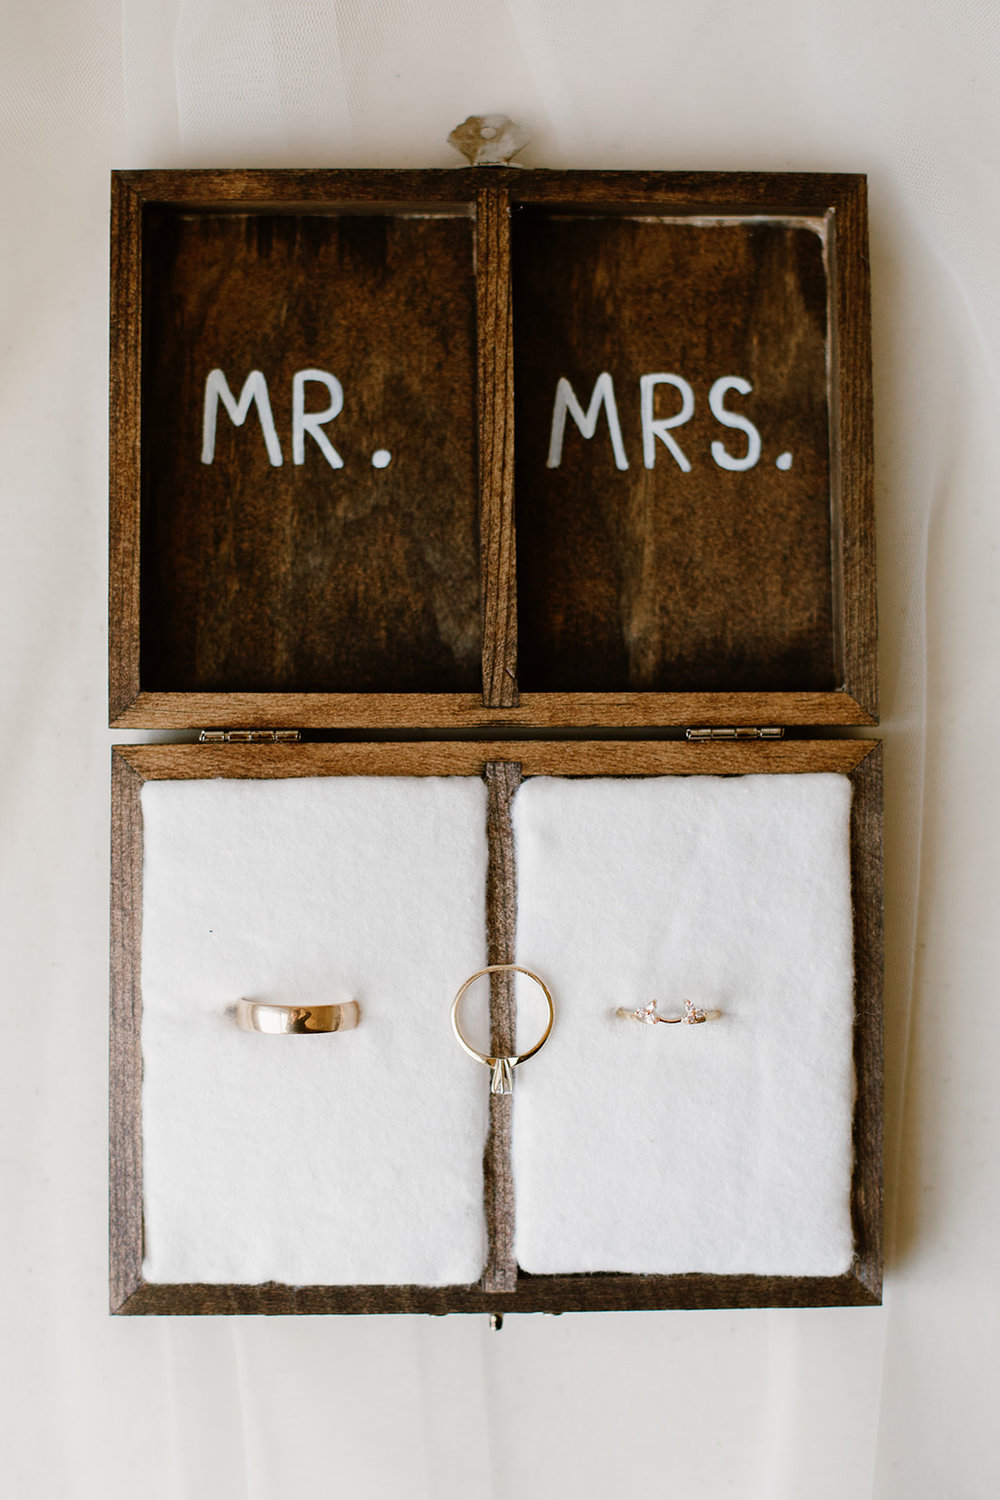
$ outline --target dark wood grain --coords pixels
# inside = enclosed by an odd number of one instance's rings
[[[483,611],[483,703],[491,707],[513,706],[518,702],[514,508],[514,388],[511,297],[509,200],[506,190],[488,185],[479,190],[477,205],[477,273],[481,518],[481,559]]]
[[[141,310],[142,202],[138,191],[119,173],[112,178],[111,221],[109,445],[110,504],[109,535],[109,712],[112,723],[136,701],[140,691],[140,675],[141,377]]]
[[[143,1245],[141,1089],[142,1085],[140,964],[142,915],[142,829],[140,799],[142,775],[116,753],[112,762],[110,1087],[109,1116],[110,1164],[109,1227],[110,1231],[111,1311],[118,1311],[141,1283]]]
[[[632,170],[576,170],[534,169],[530,171],[509,170],[507,185],[513,203],[560,204],[569,209],[579,206],[596,211],[619,211],[624,207],[694,214],[719,215],[749,213],[810,214],[848,205],[855,197],[860,177],[853,173],[805,173],[711,172]]]
[[[686,725],[873,725],[873,716],[848,693],[695,693],[521,694],[518,705],[500,709],[483,706],[481,695],[361,694],[163,694],[143,693],[113,721],[116,728],[247,727],[355,727],[367,729],[455,729],[463,733],[510,728],[524,730],[558,727],[663,729]]]
[[[473,169],[281,169],[232,169],[128,170],[114,174],[126,187],[150,204],[175,204],[194,209],[210,209],[220,205],[235,211],[244,209],[319,210],[354,207],[364,211],[388,207],[396,211],[419,211],[426,203],[456,204],[473,202],[482,181],[482,173]]]
[[[854,1043],[856,1095],[853,1133],[855,1158],[852,1186],[852,1213],[856,1253],[855,1273],[876,1300],[881,1300],[882,1274],[883,1132],[883,1029],[882,1025],[883,921],[882,745],[875,745],[850,774],[855,791],[852,806],[851,845],[856,1017]]]
[[[839,174],[781,174],[566,172],[458,171],[221,171],[120,173],[115,179],[112,262],[112,544],[110,710],[115,725],[143,727],[256,724],[375,727],[651,726],[693,723],[873,723],[876,714],[868,277],[863,178]],[[738,692],[752,682],[732,679],[733,690],[651,691],[643,676],[660,619],[657,505],[644,498],[631,507],[619,612],[629,625],[638,691],[588,692],[556,682],[552,691],[515,693],[514,535],[509,521],[510,361],[504,357],[506,221],[501,208],[507,196],[529,214],[551,219],[552,211],[619,222],[630,215],[816,216],[828,224],[832,534],[817,596],[829,589],[834,677],[830,692]],[[175,574],[181,596],[200,566],[211,597],[190,588],[195,616],[205,616],[233,646],[246,631],[248,650],[261,635],[312,639],[299,660],[330,674],[315,687],[281,648],[270,651],[274,691],[240,691],[238,675],[203,693],[140,679],[139,608],[140,457],[144,484],[154,483],[140,426],[141,276],[145,231],[170,222],[296,223],[307,242],[334,222],[352,244],[368,242],[379,220],[417,226],[436,210],[458,219],[470,213],[479,195],[476,306],[483,338],[470,365],[479,371],[480,498],[469,499],[468,524],[436,540],[377,533],[390,559],[388,570],[368,561],[370,535],[366,531],[360,572],[346,569],[363,607],[339,641],[321,642],[324,611],[338,612],[328,593],[309,594],[310,569],[265,504],[272,595],[238,619],[224,552],[236,540],[232,528],[207,539],[223,551],[159,560],[159,546],[150,548],[151,566]],[[433,677],[444,670],[436,645],[470,640],[483,623],[483,701],[475,703],[472,680]],[[412,639],[379,616],[378,593],[396,566],[391,599],[408,599],[404,624],[418,627]],[[580,565],[568,535],[562,559],[569,580],[552,573],[554,611]],[[172,618],[181,636],[197,628],[175,592]],[[159,645],[143,624],[142,661],[155,667]],[[323,517],[305,523],[306,540],[331,541]],[[735,638],[724,669],[705,651],[713,671],[729,671],[744,649]],[[205,290],[186,282],[178,297],[205,306]],[[485,528],[482,555],[477,564],[476,513],[481,503]],[[270,604],[299,612],[293,622],[270,620]],[[429,297],[439,293],[432,266],[420,271]],[[433,488],[419,503],[435,514],[441,495]],[[324,554],[313,571],[327,577],[337,561]],[[792,549],[788,577],[802,577],[803,565]],[[747,629],[752,639],[759,610],[752,598]],[[143,537],[156,536],[156,516],[142,521]],[[735,555],[746,517],[733,518]],[[647,552],[652,578],[645,577],[636,560]],[[475,441],[457,463],[473,466]],[[643,541],[644,505],[649,511],[649,546]],[[177,541],[190,534],[178,516]],[[483,595],[470,614],[473,587]],[[456,554],[473,560],[453,567]]]
[[[145,780],[199,780],[210,777],[254,778],[311,775],[482,775],[491,762],[520,765],[523,775],[702,775],[792,774],[811,771],[836,771],[847,776],[871,753],[872,739],[782,739],[776,741],[693,744],[685,739],[469,739],[422,740],[392,744],[329,744],[115,745],[115,754]]]
[[[491,965],[513,964],[516,958],[515,947],[517,909],[515,853],[510,804],[521,778],[521,767],[516,761],[488,762],[484,769],[488,792],[487,828],[489,851],[486,900],[487,962]],[[514,1190],[511,1162],[512,1095],[490,1094],[490,1128],[484,1160],[484,1184],[489,1256],[481,1285],[485,1292],[511,1291],[517,1285],[517,1268],[513,1252]],[[496,973],[490,976],[490,1046],[494,1057],[514,1056],[516,1026],[513,975]]]
[[[165,209],[147,213],[143,270],[142,685],[164,691],[462,691],[479,686],[481,658],[476,451],[473,224],[467,216],[186,213]],[[281,466],[269,459],[257,407],[238,428],[219,404],[213,462],[201,461],[205,380],[218,367],[236,398],[252,370],[265,376]],[[343,467],[334,467],[307,432],[299,464],[292,449],[292,376],[310,368],[330,373],[343,387],[343,410],[322,429]],[[306,411],[323,412],[332,402],[326,386],[314,379],[305,386]],[[372,464],[379,449],[392,454],[387,468]]]
[[[464,742],[389,744],[222,745],[143,745],[116,747],[114,766],[114,942],[112,1028],[112,1307],[123,1314],[270,1314],[618,1310],[664,1308],[872,1305],[880,1301],[881,1109],[881,779],[879,746],[866,740],[692,745],[686,742]],[[509,900],[513,869],[504,853],[503,806],[518,778],[518,765],[524,775],[790,774],[836,770],[854,781],[851,844],[857,1010],[855,1053],[857,1084],[854,1126],[855,1165],[851,1202],[858,1256],[851,1272],[841,1277],[667,1276],[596,1275],[547,1277],[517,1276],[516,1285],[489,1292],[482,1285],[444,1288],[154,1285],[142,1284],[139,997],[141,838],[138,792],[144,779],[337,775],[488,775],[492,789],[490,816],[502,820],[491,863],[491,902],[501,911]],[[494,923],[490,952],[508,952],[501,923]]]
[[[699,218],[605,213],[599,217],[540,211],[522,212],[514,224],[518,581],[521,686],[531,690],[832,690],[838,685],[832,600],[825,221],[755,217],[720,223]],[[626,469],[615,463],[606,408],[589,440],[568,419],[558,468],[546,466],[557,382],[567,378],[584,411],[601,372],[612,377]],[[644,466],[639,377],[671,372],[690,386],[694,415],[669,433],[689,469],[656,438],[651,469]],[[753,390],[725,396],[726,407],[752,420],[763,441],[760,459],[746,471],[728,471],[713,459],[713,442],[739,462],[748,452],[748,436],[717,421],[708,404],[715,380],[741,377]],[[681,391],[664,383],[655,390],[654,415],[667,419],[683,411]],[[786,453],[793,457],[787,473],[775,464]]]
[[[835,618],[841,622],[842,679],[851,696],[868,711],[874,723],[878,717],[877,628],[871,352],[870,283],[866,181],[857,177],[830,213],[831,378],[831,449],[833,460],[835,579],[838,591]]]
[[[273,1283],[260,1285],[140,1284],[117,1311],[125,1315],[228,1315],[431,1314],[609,1312],[649,1310],[877,1305],[880,1300],[853,1271],[839,1277],[779,1277],[687,1275],[656,1277],[605,1274],[565,1277],[519,1277],[517,1291],[487,1292],[477,1287],[290,1286]]]
[[[838,740],[710,743],[696,744],[685,741],[425,741],[402,743],[313,743],[278,745],[205,744],[119,745],[114,752],[143,779],[271,778],[340,775],[438,776],[443,775],[483,776],[488,764],[520,765],[523,775],[735,775],[757,773],[789,774],[828,771],[849,775],[872,751],[872,740]]]
[[[490,184],[508,191],[513,202],[620,207],[625,204],[694,213],[761,212],[809,213],[848,204],[857,192],[858,174],[814,173],[697,172],[648,170],[582,170],[489,168]],[[483,184],[483,170],[459,167],[444,169],[235,169],[127,170],[114,175],[144,202],[182,204],[193,208],[230,207],[326,208],[336,206],[406,205],[471,202]]]

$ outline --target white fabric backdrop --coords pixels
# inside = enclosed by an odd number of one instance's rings
[[[1,1470],[8,1493],[37,1497],[295,1500],[331,1494],[510,1500],[574,1493],[581,1500],[646,1494],[771,1500],[976,1499],[996,1492],[998,1147],[1000,1095],[993,1080],[1000,1022],[994,999],[998,822],[995,768],[1000,456],[996,441],[1000,304],[996,284],[998,15],[982,0],[427,0],[46,0],[6,0],[0,49],[2,175],[0,403],[4,652],[2,769],[4,970],[0,1161],[8,1228],[4,1240]],[[528,165],[868,170],[871,179],[884,734],[887,747],[888,1274],[884,1309],[517,1318],[493,1336],[482,1319],[110,1320],[105,1313],[105,1100],[107,762],[105,636],[107,170],[112,166],[223,164],[446,165],[457,160],[442,139],[469,112],[508,111],[533,135]]]

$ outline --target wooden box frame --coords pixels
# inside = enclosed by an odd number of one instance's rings
[[[523,171],[505,168],[446,171],[163,171],[115,173],[113,184],[112,280],[111,567],[110,718],[118,727],[268,727],[457,730],[757,725],[873,724],[877,722],[867,221],[864,177],[854,175]],[[143,250],[146,216],[157,206],[251,212],[393,207],[414,204],[467,205],[475,227],[482,659],[482,693],[165,692],[144,690],[140,673],[140,593]],[[834,692],[518,692],[514,494],[514,405],[510,209],[540,205],[653,213],[821,216],[828,230],[828,375],[836,651],[841,678]]]
[[[881,1297],[881,749],[876,742],[855,739],[761,743],[517,741],[466,743],[118,746],[113,756],[113,815],[111,1103],[111,1306],[114,1313],[221,1314],[248,1313],[503,1312],[877,1304]],[[142,1281],[141,996],[139,973],[142,901],[141,785],[146,779],[252,778],[361,775],[483,775],[489,787],[488,961],[512,962],[510,795],[522,776],[621,776],[787,774],[826,771],[849,775],[854,787],[851,830],[856,1012],[854,1056],[857,1085],[853,1130],[855,1157],[851,1197],[856,1253],[851,1270],[839,1277],[590,1274],[527,1277],[513,1263],[510,1213],[509,1098],[493,1097],[484,1169],[485,1209],[490,1241],[490,1260],[479,1284],[442,1288],[413,1286],[161,1285]],[[509,1019],[496,993],[491,1003],[495,1047]]]

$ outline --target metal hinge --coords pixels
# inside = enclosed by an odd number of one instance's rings
[[[199,735],[199,743],[296,743],[300,741],[300,730],[294,729],[202,729]]]
[[[784,735],[784,728],[779,726],[761,727],[726,727],[687,728],[686,733],[687,740],[695,742],[729,741],[740,740],[781,740]]]

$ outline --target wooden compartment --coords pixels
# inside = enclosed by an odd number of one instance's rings
[[[748,744],[510,741],[506,742],[249,746],[121,746],[114,755],[113,832],[113,966],[111,1147],[112,1163],[111,1243],[113,1311],[130,1314],[551,1311],[697,1307],[805,1306],[878,1303],[881,1293],[881,749],[870,742],[828,740]],[[142,1274],[143,1253],[141,983],[143,833],[140,794],[147,779],[426,776],[485,777],[488,790],[486,924],[490,963],[512,962],[515,954],[516,880],[509,803],[522,777],[598,777],[789,775],[825,771],[849,776],[853,784],[850,844],[855,989],[852,1217],[855,1253],[851,1269],[839,1276],[684,1275],[525,1275],[514,1261],[512,1233],[511,1096],[492,1096],[483,1177],[489,1258],[479,1283],[459,1286],[295,1286],[275,1282],[247,1285],[145,1283]],[[491,999],[493,1046],[509,1052],[511,1018],[505,988],[497,983]],[[451,988],[442,974],[441,1026],[446,1029]]]
[[[557,211],[529,209],[515,217],[513,239],[519,650],[519,680],[524,691],[834,691],[844,675],[834,613],[840,583],[830,499],[830,417],[826,363],[828,317],[825,220],[752,217],[722,219]],[[559,382],[586,417],[597,381],[604,381],[594,434],[586,440],[571,412],[552,413]]]
[[[208,172],[116,174],[113,242],[111,722],[140,727],[441,727],[875,723],[876,713],[868,291],[864,179],[850,176],[553,172],[500,169],[441,172]]]
[[[141,577],[141,682],[162,692],[470,692],[481,675],[476,473],[474,224],[468,213],[427,212],[344,214],[182,212],[163,208],[148,215],[144,251]],[[230,399],[237,398],[250,371],[259,372],[259,394],[241,427],[229,419],[217,389],[205,394],[210,370],[220,370]],[[213,442],[205,443],[204,400],[215,401]],[[343,409],[321,426],[313,415],[339,406]]]

